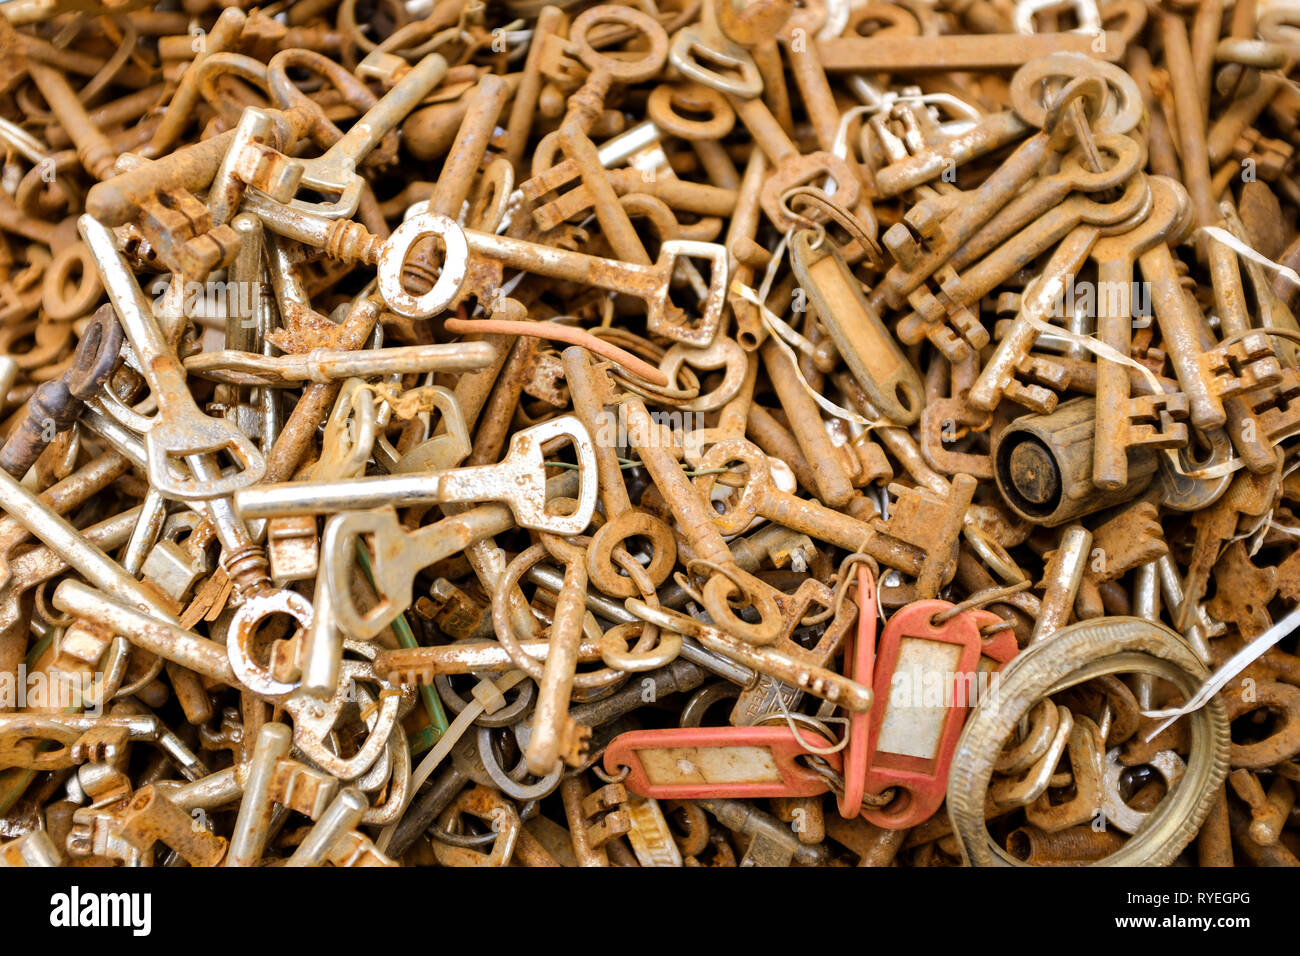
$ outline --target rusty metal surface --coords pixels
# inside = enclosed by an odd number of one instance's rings
[[[0,27],[0,247],[0,859],[6,865],[375,866],[738,866],[1170,863],[1193,841],[1200,866],[1296,865],[1300,668],[1293,641],[1258,649],[1210,703],[1166,725],[1210,674],[1287,620],[1300,590],[1295,442],[1300,432],[1300,334],[1293,291],[1264,260],[1297,265],[1295,154],[1300,138],[1290,19],[1246,0],[1189,6],[966,0],[935,5],[729,0],[708,4],[378,4],[300,0],[279,13],[235,4],[14,0]],[[901,809],[921,777],[939,812],[914,819]],[[670,779],[693,799],[659,802],[650,791]],[[639,771],[616,762],[655,734]],[[934,613],[894,645],[920,601]],[[961,704],[926,700],[973,681]]]

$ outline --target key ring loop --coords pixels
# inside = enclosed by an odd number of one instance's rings
[[[531,546],[509,562],[491,596],[493,624],[498,640],[515,666],[536,682],[541,683],[544,671],[544,662],[524,652],[515,633],[507,601],[524,576],[533,566],[550,556],[546,545],[539,543]],[[624,672],[611,668],[603,668],[595,671],[578,673],[573,677],[574,689],[593,689],[607,686],[625,677]]]
[[[1017,583],[1003,587],[989,588],[977,592],[965,600],[949,608],[934,615],[931,620],[933,625],[937,627],[941,626],[948,621],[967,611],[983,607],[1030,588],[1033,582],[1027,580],[1023,580]]]

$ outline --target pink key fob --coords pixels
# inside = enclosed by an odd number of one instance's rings
[[[830,789],[820,776],[795,760],[807,752],[788,726],[726,726],[634,731],[617,736],[606,749],[603,767],[613,775],[626,766],[630,772],[623,785],[638,796],[660,799],[692,799],[716,797],[745,798],[813,796]],[[833,743],[814,731],[800,727],[799,734],[810,746],[829,748]],[[824,757],[838,773],[843,765],[839,752]]]
[[[875,661],[877,628],[877,599],[874,577],[866,564],[858,564],[858,598],[859,612],[856,636],[845,653],[847,676],[864,686],[872,686]],[[848,735],[844,766],[845,792],[838,799],[838,810],[843,819],[853,819],[861,813],[871,752],[870,725],[871,711],[849,714]]]
[[[897,788],[897,797],[886,807],[862,812],[869,821],[886,829],[904,829],[915,825],[932,816],[944,799],[950,762],[969,707],[987,692],[989,677],[1015,654],[1016,642],[1010,631],[1000,632],[986,642],[979,629],[1001,619],[987,611],[963,612],[937,626],[931,619],[954,606],[942,600],[917,601],[897,611],[888,622],[879,641],[873,687],[876,699],[870,714],[870,766],[865,781],[865,793],[879,793],[889,787]]]

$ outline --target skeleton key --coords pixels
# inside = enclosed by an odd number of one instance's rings
[[[88,214],[77,219],[80,233],[91,250],[102,280],[160,409],[145,436],[150,484],[166,497],[188,500],[220,498],[263,478],[266,463],[250,439],[231,422],[201,414],[190,395],[181,364],[152,317],[152,309],[116,245],[112,232]],[[240,466],[234,475],[221,477],[214,455],[225,450],[238,460]],[[171,456],[185,457],[194,474],[190,479],[178,478],[167,465]]]
[[[1005,397],[1040,414],[1051,414],[1060,400],[1055,392],[1039,384],[1023,384],[1015,378],[1016,372],[1062,389],[1070,383],[1068,371],[1050,360],[1030,355],[1039,334],[1032,321],[1047,321],[1056,303],[1060,301],[1067,284],[1083,265],[1103,231],[1095,225],[1084,225],[1075,229],[1060,242],[1043,269],[1020,296],[1020,314],[1003,336],[968,392],[968,403],[976,409],[993,412]]]
[[[753,444],[743,439],[728,439],[714,444],[700,461],[702,471],[725,467],[731,462],[743,462],[748,470],[745,483],[737,489],[725,512],[713,514],[713,522],[725,536],[742,533],[755,515],[760,515],[796,531],[852,551],[864,551],[883,563],[914,576],[919,575],[924,562],[942,557],[919,554],[917,549],[878,533],[871,525],[824,506],[814,500],[800,499],[777,490],[773,483],[767,457]],[[716,475],[701,475],[696,481],[702,492],[708,495],[716,481]]]
[[[669,62],[686,78],[727,94],[743,97],[756,97],[765,91],[765,82],[753,57],[747,49],[710,24],[697,24],[683,27],[672,35],[668,55]],[[733,72],[725,73],[710,67],[717,65]]]
[[[845,641],[848,629],[856,616],[856,610],[845,601],[812,648],[806,648],[792,639],[800,620],[809,613],[810,606],[815,603],[824,609],[833,608],[833,594],[828,587],[815,580],[807,580],[785,604],[784,610],[789,623],[785,632],[771,647],[784,652],[793,659],[803,659],[816,666],[828,666]],[[732,725],[753,725],[780,711],[775,701],[780,700],[787,710],[795,710],[802,696],[801,691],[765,675],[758,675],[754,683],[742,689],[730,716]]]
[[[268,539],[287,528],[294,531],[294,522],[302,522],[311,554],[304,577],[318,577],[313,598],[313,614],[311,624],[305,631],[286,675],[294,679],[301,674],[304,693],[329,698],[337,681],[342,652],[335,621],[336,615],[324,574],[319,574],[319,548],[316,539],[316,518],[310,514],[269,519],[267,526]],[[323,479],[353,479],[363,475],[376,437],[376,414],[371,393],[363,380],[354,378],[345,381],[325,426],[320,457],[311,470],[312,476]],[[350,557],[354,552],[342,552]]]
[[[701,461],[705,469],[719,467],[731,461],[744,461],[748,468],[747,482],[736,491],[737,499],[724,514],[713,514],[713,522],[725,533],[737,533],[736,521],[759,513],[782,525],[852,551],[866,551],[882,563],[916,577],[917,593],[934,594],[941,583],[950,579],[955,559],[955,536],[977,482],[968,475],[955,475],[949,492],[941,499],[918,489],[903,489],[893,484],[888,489],[899,496],[892,519],[887,522],[877,518],[868,524],[807,499],[800,499],[775,490],[765,458],[750,442],[735,439],[715,444]],[[712,480],[711,476],[700,476],[706,487]]]
[[[739,568],[722,535],[714,525],[712,509],[684,473],[667,445],[662,430],[657,428],[643,402],[637,398],[627,398],[624,403],[629,431],[629,439],[664,496],[696,558],[714,566],[703,590],[703,600],[710,617],[724,629],[754,644],[769,644],[779,635],[780,611],[774,597],[775,589]],[[727,598],[737,591],[759,612],[759,622],[745,622],[731,607]]]
[[[174,616],[155,591],[143,585],[97,547],[89,532],[83,533],[5,472],[0,469],[0,506],[46,544],[52,552],[96,586],[128,603],[170,623],[177,623]],[[51,565],[24,554],[13,562],[14,577],[9,586],[17,588],[19,561],[34,573]],[[134,509],[120,517],[128,529],[134,526],[139,510]],[[105,532],[111,527],[115,531],[119,528],[118,519],[111,519],[95,527]],[[62,567],[55,564],[50,576],[61,572]],[[115,534],[104,533],[104,539],[116,538]]]
[[[235,496],[235,508],[245,519],[301,514],[327,514],[338,511],[352,511],[379,506],[407,507],[412,505],[496,501],[506,504],[521,527],[561,534],[580,534],[590,522],[596,505],[595,452],[590,435],[574,415],[555,418],[514,434],[502,463],[409,475],[403,474],[325,482],[284,482],[246,489]],[[565,516],[548,512],[543,445],[557,438],[569,438],[576,455],[580,483],[574,510]]]
[[[125,636],[133,645],[214,681],[236,687],[241,685],[229,662],[226,649],[216,641],[201,637],[173,623],[159,620],[76,580],[65,580],[54,590],[53,603],[56,608],[85,620],[101,624],[113,633]]]
[[[821,410],[800,380],[800,373],[794,360],[772,339],[762,345],[760,353],[769,378],[783,408],[798,446],[803,452],[813,476],[817,496],[830,508],[845,508],[856,493],[846,461],[839,453],[824,425]]]
[[[1163,341],[1181,388],[1187,394],[1191,422],[1199,428],[1208,429],[1223,425],[1227,418],[1221,397],[1234,391],[1232,384],[1219,381],[1201,370],[1232,376],[1225,357],[1210,353],[1205,362],[1201,358],[1203,350],[1204,319],[1194,302],[1182,287],[1168,241],[1184,231],[1188,222],[1181,216],[1170,232],[1154,245],[1141,252],[1137,260],[1145,279],[1151,285],[1153,302]],[[1163,202],[1177,203],[1183,210],[1189,210],[1186,191],[1178,183],[1158,177],[1151,177],[1151,186],[1157,207]],[[1250,360],[1271,351],[1263,340],[1243,356]],[[1268,384],[1269,370],[1261,368],[1261,384]],[[1173,194],[1168,200],[1161,196],[1166,190]],[[1213,367],[1217,357],[1220,368]],[[1241,387],[1249,389],[1244,383],[1236,383]]]
[[[614,83],[626,85],[649,80],[659,73],[668,55],[668,38],[661,24],[648,14],[636,9],[606,3],[583,11],[570,24],[567,46],[588,70],[588,75],[581,88],[569,97],[563,125],[589,131],[599,117],[606,97]],[[630,29],[634,37],[648,40],[643,50],[630,59],[599,53],[593,45],[593,37],[589,35],[597,25],[611,23]]]
[[[609,866],[609,856],[604,845],[626,833],[630,827],[627,811],[623,807],[627,800],[627,790],[620,784],[607,785],[592,794],[583,773],[578,773],[563,780],[559,787],[575,855],[579,866]]]
[[[919,187],[961,164],[984,155],[1026,136],[1033,129],[1013,109],[987,115],[968,130],[938,144],[928,145],[906,157],[895,159],[875,172],[876,192],[882,198],[891,198],[909,190]]]
[[[538,698],[525,751],[525,760],[530,771],[540,777],[556,772],[561,762],[580,767],[592,729],[576,723],[569,713],[569,702],[573,689],[586,612],[585,599],[587,580],[585,556],[581,546],[551,536],[543,538],[544,546],[565,563],[564,583],[557,596],[550,633],[550,645],[538,682]],[[496,613],[501,603],[494,599],[494,620],[504,616]]]
[[[762,100],[728,93],[728,97],[738,117],[747,128],[756,143],[768,157],[773,167],[760,191],[760,206],[777,229],[784,233],[802,225],[782,202],[782,195],[792,188],[806,184],[823,176],[829,176],[835,186],[835,202],[851,208],[857,203],[861,191],[860,178],[847,161],[830,152],[818,151],[803,155]]]
[[[903,341],[914,345],[927,336],[938,345],[951,337],[943,331],[945,321],[956,327],[971,347],[982,348],[989,336],[970,307],[1041,253],[1054,246],[1079,225],[1114,226],[1127,221],[1140,212],[1147,200],[1147,188],[1140,177],[1130,178],[1121,196],[1113,202],[1099,202],[1082,193],[1074,193],[1034,221],[1017,235],[959,274],[948,265],[942,266],[933,274],[942,296],[931,293],[924,283],[909,294],[906,301],[916,310],[899,321],[898,332]],[[952,361],[962,361],[963,350],[957,349],[955,359],[950,348],[944,353]]]
[[[1093,482],[1100,489],[1122,488],[1128,481],[1128,448],[1146,446],[1159,448],[1176,447],[1187,443],[1186,426],[1171,420],[1182,416],[1186,401],[1180,396],[1139,396],[1131,399],[1127,367],[1099,356],[1098,363]],[[1122,291],[1120,296],[1107,295],[1098,305],[1098,339],[1124,355],[1130,354],[1132,320],[1128,291],[1132,288],[1134,263],[1153,245],[1167,250],[1166,240],[1182,230],[1188,210],[1184,191],[1174,183],[1161,177],[1146,177],[1153,201],[1149,215],[1129,233],[1098,240],[1091,255],[1098,262],[1098,287]]]
[[[433,685],[438,675],[493,673],[503,673],[513,668],[512,660],[504,647],[496,641],[458,640],[454,644],[380,650],[375,663],[376,674],[397,683]],[[585,663],[601,660],[600,642],[584,639],[578,647],[578,662]],[[547,640],[518,642],[524,653],[539,660],[545,660],[550,645]]]
[[[1069,104],[1085,99],[1090,109],[1090,121],[1099,120],[1108,98],[1105,85],[1098,77],[1081,77],[1068,85],[1055,99],[1043,130],[1026,140],[976,189],[963,195],[961,204],[942,203],[937,210],[934,203],[922,203],[910,209],[904,219],[883,234],[882,242],[898,259],[872,294],[873,304],[900,308],[909,294],[941,266],[1030,180],[1038,174],[1049,157],[1064,148],[1069,140],[1068,124],[1062,121]],[[1124,133],[1127,121],[1104,128],[1106,133]]]
[[[346,219],[356,211],[365,182],[356,172],[356,165],[441,82],[448,69],[447,61],[438,53],[429,53],[406,73],[375,105],[356,121],[345,134],[319,157],[292,160],[302,168],[300,187],[338,198],[328,202],[313,203],[298,199],[291,200],[289,204],[292,209],[330,219]]]
[[[104,716],[100,717],[73,715],[3,714],[0,718],[0,762],[7,766],[41,770],[67,769],[89,762],[116,762],[129,741],[161,742],[160,723],[155,716]]]
[[[66,431],[78,417],[85,399],[95,392],[111,375],[119,361],[124,335],[111,306],[106,304],[97,309],[78,343],[71,367],[58,378],[41,384],[28,401],[25,417],[13,428],[0,451],[0,467],[20,479],[46,448],[56,433]]]
[[[696,638],[704,647],[796,689],[836,704],[852,712],[864,712],[871,706],[872,694],[868,688],[825,667],[812,664],[781,649],[768,646],[756,646],[687,615],[662,608],[653,608],[638,599],[628,598],[626,608],[637,617],[670,631]]]
[[[660,520],[633,507],[624,482],[615,447],[608,441],[597,441],[592,445],[597,469],[597,484],[605,521],[593,536],[586,553],[587,572],[595,586],[608,595],[621,598],[636,596],[639,591],[632,579],[621,573],[612,558],[616,550],[625,551],[625,542],[638,535],[649,544],[651,554],[646,573],[656,587],[665,581],[675,565],[677,550],[671,530]],[[563,352],[565,375],[576,416],[591,434],[598,436],[610,423],[605,407],[615,403],[617,397],[608,376],[597,369],[589,351],[574,345]]]
[[[1039,220],[1046,210],[1052,210],[1076,192],[1092,195],[1100,201],[1104,199],[1095,195],[1122,188],[1136,173],[1140,172],[1147,156],[1143,146],[1128,135],[1095,135],[1094,143],[1103,168],[1096,170],[1089,167],[1088,154],[1079,146],[1065,155],[1057,172],[1041,176],[1007,204],[958,249],[947,265],[960,272]]]
[[[936,36],[848,36],[818,41],[818,49],[825,69],[831,73],[859,72],[868,64],[872,70],[902,75],[943,70],[992,70],[1020,67],[1041,57],[1062,53],[1092,57],[1111,62],[1122,61],[1126,47],[1123,35],[1114,31],[1104,31],[1104,45],[1099,45],[1098,34],[1056,33],[1027,36],[1019,34],[951,34]]]
[[[557,134],[560,146],[568,160],[572,161],[590,197],[603,234],[620,259],[648,266],[649,260],[630,220],[603,168],[596,148],[587,135],[600,115],[606,95],[615,81],[626,84],[644,81],[659,72],[667,56],[668,38],[661,25],[643,12],[613,5],[601,5],[581,13],[571,24],[569,42],[590,72],[582,87],[569,98],[565,117]],[[647,52],[633,61],[596,52],[588,35],[595,24],[617,23],[648,39]]]
[[[392,311],[411,318],[429,318],[473,292],[481,292],[485,300],[494,300],[496,289],[474,289],[470,256],[493,269],[510,268],[633,296],[646,302],[648,331],[667,330],[676,340],[705,346],[712,340],[721,321],[726,289],[726,249],[718,244],[680,239],[663,241],[657,262],[649,265],[618,261],[463,228],[446,216],[424,211],[408,218],[385,240],[368,232],[359,224],[348,220],[336,221],[289,206],[283,206],[250,194],[243,205],[258,215],[272,232],[327,250],[331,256],[346,261],[359,261],[377,267],[380,294]],[[707,259],[711,264],[710,279],[698,308],[701,318],[689,328],[674,321],[669,293],[670,280],[684,259]],[[407,254],[418,241],[432,236],[442,240],[446,251],[437,280],[428,291],[415,296],[404,288],[402,274]]]
[[[1281,327],[1300,333],[1300,325],[1286,303],[1274,292],[1268,275],[1263,266],[1248,257],[1242,257],[1241,266],[1246,272],[1255,295],[1258,314],[1256,325],[1260,327]],[[1234,204],[1230,200],[1221,203],[1219,208],[1224,215],[1228,232],[1249,245],[1253,241],[1250,233],[1242,221]],[[1285,365],[1293,367],[1300,363],[1300,345],[1283,339],[1275,339],[1275,345]]]
[[[183,360],[188,373],[220,382],[254,388],[277,387],[293,387],[303,382],[327,383],[356,376],[363,378],[380,375],[471,371],[488,366],[495,357],[495,349],[487,342],[463,342],[459,343],[345,351],[321,348],[298,354],[271,357],[235,349],[197,353]]]
[[[231,622],[230,661],[242,678],[256,679],[257,666],[247,651],[260,622],[271,613],[286,613],[305,623],[310,619],[311,607],[296,593],[271,589],[264,555],[231,507],[228,495],[235,489],[262,478],[266,463],[249,438],[228,420],[209,418],[198,411],[188,390],[182,368],[153,319],[138,283],[115,246],[112,233],[90,216],[82,216],[77,224],[91,249],[102,278],[160,408],[145,436],[145,450],[151,484],[161,496],[207,500],[205,505],[225,552],[224,565],[245,600]],[[216,452],[225,449],[241,462],[235,475],[222,478]],[[177,479],[168,459],[173,454],[184,457],[193,477]]]

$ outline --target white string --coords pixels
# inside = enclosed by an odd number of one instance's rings
[[[476,699],[469,702],[465,708],[454,720],[435,745],[421,761],[412,774],[406,792],[406,801],[394,822],[383,828],[375,844],[381,852],[385,852],[405,811],[417,792],[442,761],[448,756],[454,746],[486,709],[482,702]],[[526,676],[522,671],[512,670],[494,682],[497,690],[503,693],[522,681]]]
[[[845,731],[844,736],[836,745],[826,748],[819,747],[809,744],[795,724],[789,711],[783,699],[783,695],[778,692],[775,696],[775,701],[781,714],[799,746],[809,753],[825,756],[839,752],[848,745],[851,723],[847,718],[828,717],[823,719],[823,723],[839,722],[845,724]]]
[[[796,379],[805,392],[809,395],[821,410],[835,417],[860,425],[869,430],[878,426],[889,424],[884,420],[871,420],[831,402],[815,390],[808,384],[799,367],[799,359],[791,345],[810,355],[816,349],[805,337],[765,306],[780,259],[784,256],[789,238],[789,233],[781,239],[774,252],[758,290],[734,279],[731,285],[731,291],[756,307],[777,346],[792,363]]]
[[[1141,711],[1142,715],[1149,718],[1168,718],[1144,737],[1148,742],[1180,717],[1198,710],[1207,703],[1235,677],[1270,648],[1292,633],[1300,623],[1300,608],[1296,608],[1235,654],[1206,681],[1187,703],[1180,707],[1160,710]]]
[[[1275,262],[1257,251],[1229,232],[1221,228],[1213,226],[1201,226],[1198,231],[1203,232],[1220,243],[1226,245],[1238,254],[1264,267],[1277,272],[1295,285],[1300,286],[1300,274],[1289,267]]]

